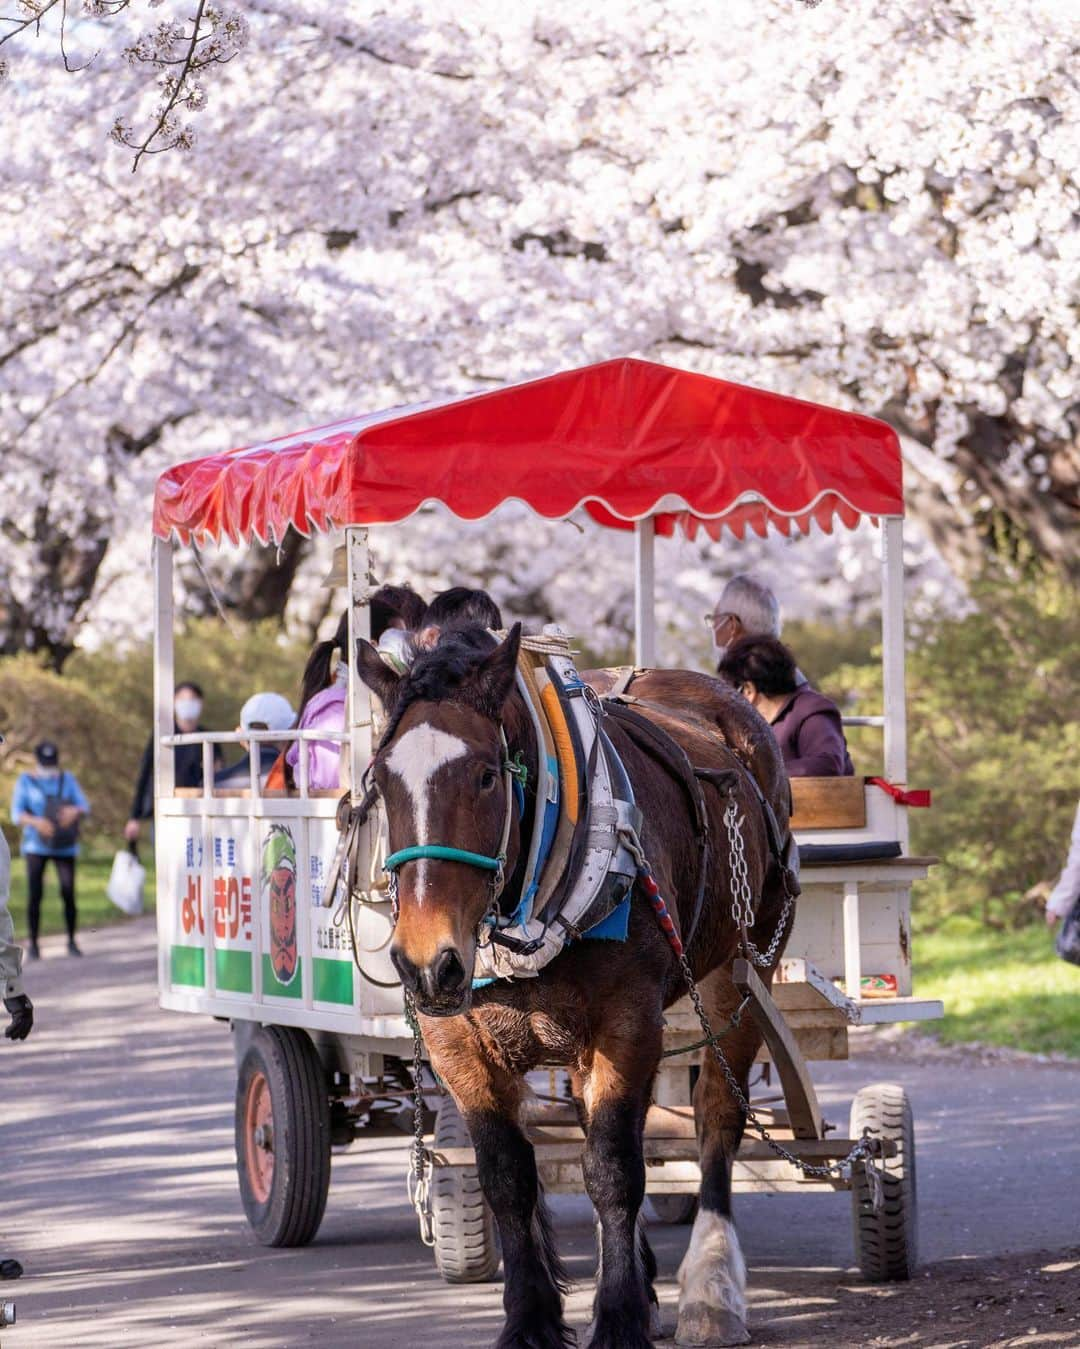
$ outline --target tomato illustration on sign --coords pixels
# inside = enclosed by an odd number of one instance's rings
[[[262,850],[262,880],[264,895],[268,904],[271,945],[270,960],[276,978],[283,985],[291,984],[298,967],[296,901],[296,877],[297,873],[296,846],[291,832],[286,826],[274,824],[269,830]]]

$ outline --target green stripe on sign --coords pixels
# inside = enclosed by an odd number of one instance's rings
[[[251,994],[253,990],[253,965],[251,953],[240,950],[218,949],[215,953],[215,966],[216,986],[218,991]]]
[[[203,948],[171,945],[171,984],[203,988],[205,985],[205,953]]]
[[[284,998],[301,999],[302,995],[302,963],[298,958],[292,980],[287,984],[281,983],[276,976],[269,956],[264,954],[262,959],[263,991],[264,995]]]
[[[326,959],[315,957],[313,971],[314,979],[314,1000],[348,1006],[353,1005],[353,966],[351,961]]]

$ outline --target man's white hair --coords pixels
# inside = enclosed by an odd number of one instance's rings
[[[752,575],[743,573],[733,576],[726,584],[718,602],[716,612],[733,614],[739,619],[745,635],[752,636],[770,635],[779,638],[781,629],[779,604],[771,589]]]

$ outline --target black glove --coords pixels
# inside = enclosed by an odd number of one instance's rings
[[[6,1038],[13,1040],[24,1040],[30,1034],[33,1024],[33,1006],[28,996],[24,994],[4,999],[4,1005],[12,1019],[4,1033]]]

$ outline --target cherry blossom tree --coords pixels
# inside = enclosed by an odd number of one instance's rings
[[[1,46],[0,114],[10,137],[0,164],[0,446],[5,502],[0,574],[0,651],[35,646],[59,663],[90,616],[124,627],[143,591],[151,482],[164,463],[348,414],[630,352],[886,417],[906,438],[911,506],[929,536],[959,566],[973,540],[1025,535],[1060,566],[1079,568],[1080,404],[1075,390],[1080,294],[1080,90],[1075,73],[1080,21],[1076,0],[914,0],[863,7],[756,0],[711,0],[408,3],[380,13],[350,0],[248,0],[242,14],[188,0],[159,4],[0,2],[0,13],[33,20]],[[433,576],[432,552],[497,555],[522,573],[521,598],[555,613],[556,576],[538,577],[515,550],[512,524],[490,526],[481,545],[467,531],[417,525],[391,570]],[[594,535],[587,586],[614,634],[628,616],[606,589],[620,543]],[[208,604],[204,572],[239,611],[263,590],[263,560],[240,578],[191,563],[193,604]],[[672,565],[695,586],[740,562],[696,550]],[[828,550],[809,548],[806,569],[820,575]]]

